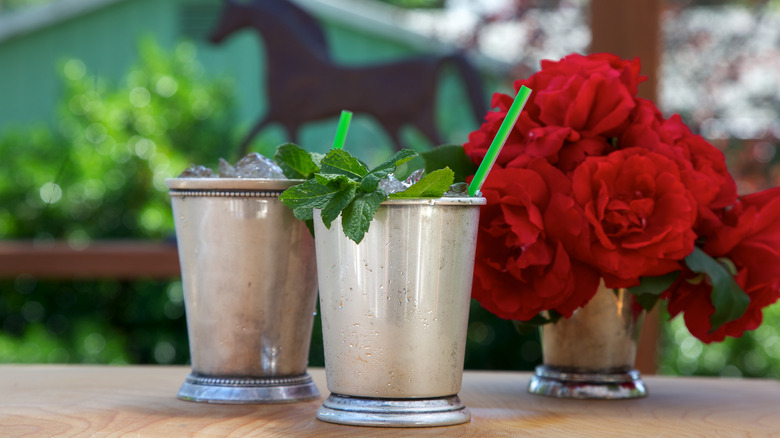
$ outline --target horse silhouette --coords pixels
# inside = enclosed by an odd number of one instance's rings
[[[460,52],[441,56],[417,56],[390,62],[358,67],[339,65],[331,59],[325,35],[319,23],[307,12],[287,0],[255,0],[248,3],[226,0],[220,19],[209,38],[216,45],[238,30],[249,27],[259,32],[265,43],[267,59],[267,93],[270,106],[267,114],[258,121],[242,141],[240,148],[241,155],[245,154],[251,141],[266,126],[275,122],[281,124],[287,131],[291,141],[296,142],[299,129],[305,122],[337,117],[343,109],[372,115],[392,139],[397,149],[401,149],[400,130],[406,124],[412,124],[435,145],[443,144],[443,139],[435,125],[434,109],[438,77],[441,67],[449,63],[456,66],[464,81],[476,122],[480,125],[487,110],[481,77]]]

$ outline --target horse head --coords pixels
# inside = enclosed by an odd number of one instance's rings
[[[223,0],[224,6],[220,17],[215,28],[211,32],[209,39],[211,42],[216,44],[220,43],[228,36],[240,29],[248,26],[251,24],[248,16],[246,12],[249,7],[247,4],[241,3],[234,0]]]
[[[255,0],[251,1],[223,0],[224,6],[220,17],[208,40],[216,44],[220,43],[231,34],[245,27],[250,27],[264,35],[267,44],[270,40],[289,41],[296,40],[320,52],[322,56],[328,57],[328,50],[326,36],[319,22],[308,13],[297,5],[287,0]]]

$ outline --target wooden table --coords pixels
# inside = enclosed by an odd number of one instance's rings
[[[103,437],[205,437],[250,436],[276,437],[301,436],[339,437],[350,436],[588,436],[607,437],[650,436],[655,437],[780,436],[780,382],[769,380],[656,377],[647,375],[644,379],[651,395],[646,399],[626,401],[594,401],[562,400],[530,395],[526,390],[530,374],[503,372],[466,372],[460,397],[472,412],[472,423],[458,426],[420,429],[387,429],[343,426],[325,423],[314,419],[321,400],[287,405],[211,405],[179,401],[174,397],[189,369],[184,367],[130,366],[105,366],[1,365],[0,370],[0,437],[96,436]],[[328,394],[323,369],[310,369],[311,374],[324,396]]]

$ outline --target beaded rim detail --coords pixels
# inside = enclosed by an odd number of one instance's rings
[[[189,374],[184,382],[191,384],[210,386],[252,387],[288,386],[306,384],[312,382],[312,378],[307,374],[289,377],[248,378],[232,378],[212,377],[200,376]]]
[[[284,191],[228,191],[206,190],[171,190],[168,192],[170,196],[190,197],[215,197],[238,198],[277,198]]]

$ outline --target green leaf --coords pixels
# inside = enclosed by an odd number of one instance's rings
[[[312,208],[323,208],[340,190],[338,187],[323,186],[317,183],[316,180],[309,180],[303,183],[293,186],[284,191],[279,197],[280,201],[286,206],[292,209],[296,218],[305,221],[310,221],[313,217]]]
[[[431,172],[437,169],[448,167],[454,171],[454,181],[459,182],[465,182],[467,177],[476,173],[478,166],[466,154],[462,146],[458,145],[443,145],[426,152],[420,154],[424,160],[426,172]]]
[[[628,288],[628,291],[636,296],[637,302],[646,310],[651,310],[659,299],[660,295],[664,292],[676,281],[679,276],[679,272],[673,272],[665,275],[649,277],[640,277],[640,285]]]
[[[348,205],[352,202],[356,195],[357,189],[357,184],[353,185],[346,185],[342,187],[340,191],[335,194],[325,206],[321,209],[321,217],[326,228],[330,229],[331,224]]]
[[[341,174],[357,181],[361,181],[363,177],[369,172],[366,166],[343,149],[331,149],[321,161],[321,173],[326,174]]]
[[[750,302],[750,297],[744,292],[725,267],[696,246],[692,253],[685,258],[685,263],[691,271],[707,275],[712,285],[711,300],[715,310],[710,321],[711,325],[710,334],[723,325],[739,318],[744,314]]]
[[[454,174],[452,170],[448,168],[444,168],[432,172],[424,176],[416,183],[411,186],[403,192],[394,193],[389,196],[392,198],[409,198],[432,197],[441,197],[447,191],[454,180]]]
[[[309,179],[315,172],[319,171],[319,166],[315,163],[310,154],[300,147],[292,143],[288,143],[278,146],[274,155],[274,160],[281,168],[285,176],[289,179]]]
[[[512,322],[517,332],[522,335],[530,333],[535,330],[544,325],[557,322],[562,316],[557,312],[553,310],[549,310],[538,314],[529,320],[524,321],[518,320],[513,320]],[[544,316],[546,312],[547,316]]]
[[[378,182],[389,174],[394,172],[397,167],[406,162],[418,156],[416,151],[409,149],[403,149],[392,156],[392,157],[376,167],[364,176],[360,189],[364,192],[371,192],[377,190]]]
[[[359,184],[356,180],[350,179],[347,175],[339,174],[328,174],[318,173],[313,176],[318,184],[335,187],[341,189],[345,188],[349,186],[357,188]]]
[[[315,164],[318,168],[321,167],[321,162],[325,155],[320,153],[310,152],[310,156]]]
[[[371,222],[380,205],[387,197],[381,190],[369,193],[358,193],[353,200],[342,212],[342,225],[345,235],[356,243],[360,243],[368,230]]]

